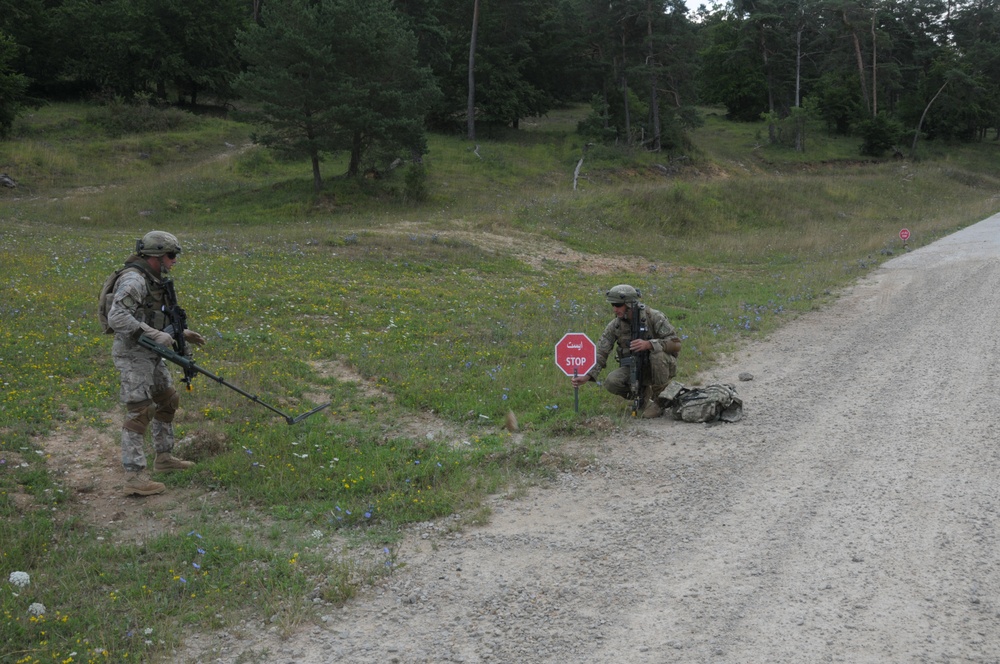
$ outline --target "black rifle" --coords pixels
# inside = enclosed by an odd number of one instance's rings
[[[642,382],[642,376],[649,360],[649,351],[634,352],[630,351],[630,356],[621,358],[620,365],[624,367],[628,366],[630,371],[629,386],[630,396],[634,399],[632,413],[635,417],[643,403]],[[641,316],[639,302],[630,303],[631,315],[630,327],[631,331],[630,342],[639,339],[645,339],[648,331],[646,326],[645,319]]]
[[[165,292],[165,299],[164,312],[168,317],[171,323],[163,330],[174,338],[174,349],[181,357],[188,357],[186,342],[184,332],[187,328],[187,314],[178,304],[173,281],[166,277],[162,282]],[[191,382],[198,371],[184,366],[184,377],[182,381],[186,383],[188,392],[192,389]]]
[[[140,345],[154,352],[163,358],[180,366],[184,369],[185,377],[199,373],[233,390],[254,402],[282,416],[289,425],[293,425],[331,405],[331,401],[321,405],[303,414],[293,417],[264,402],[254,395],[248,393],[220,377],[215,375],[199,366],[191,359],[155,342],[147,336],[143,335],[137,340]]]

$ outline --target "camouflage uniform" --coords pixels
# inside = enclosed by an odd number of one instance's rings
[[[147,467],[143,445],[145,432],[152,416],[152,436],[156,454],[171,452],[175,442],[172,423],[179,401],[170,373],[163,360],[157,354],[137,344],[142,333],[141,324],[144,323],[158,330],[162,330],[169,325],[162,308],[165,301],[161,278],[153,273],[139,256],[133,256],[126,262],[136,267],[123,272],[116,282],[112,304],[108,316],[108,322],[114,333],[112,357],[121,381],[120,397],[127,410],[123,426],[121,445],[122,463],[126,471],[142,471]]]
[[[649,353],[649,361],[640,378],[642,386],[652,386],[652,395],[658,394],[676,373],[676,357],[664,351],[664,343],[677,337],[676,331],[662,312],[647,307],[643,304],[634,303],[629,306],[638,306],[641,318],[645,319],[646,336],[642,337],[651,342],[653,348]],[[609,356],[617,343],[618,350],[615,356],[619,360],[632,355],[629,346],[632,339],[631,319],[628,315],[625,319],[616,318],[607,325],[597,343],[597,363],[588,374],[593,381],[605,367]],[[620,367],[610,372],[604,382],[606,389],[610,392],[627,399],[636,397],[630,393],[630,371],[628,367]]]

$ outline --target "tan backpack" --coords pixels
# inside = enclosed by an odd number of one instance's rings
[[[127,270],[139,270],[139,268],[130,265],[126,265],[116,270],[115,272],[108,276],[100,291],[97,315],[99,323],[104,334],[114,334],[114,330],[109,326],[108,317],[111,306],[113,302],[116,282],[123,272]]]

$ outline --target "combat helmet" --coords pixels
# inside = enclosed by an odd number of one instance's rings
[[[181,247],[176,237],[169,233],[162,231],[151,231],[136,242],[136,253],[141,256],[160,256],[170,253],[181,253]]]
[[[606,297],[609,303],[614,304],[632,304],[637,302],[641,296],[640,292],[632,286],[627,284],[621,284],[613,287],[606,293]]]

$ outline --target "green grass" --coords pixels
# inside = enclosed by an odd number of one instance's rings
[[[521,486],[573,461],[560,453],[560,443],[628,424],[622,402],[591,386],[580,390],[580,414],[573,412],[573,389],[554,365],[553,344],[570,330],[596,337],[612,315],[601,294],[614,283],[631,282],[675,324],[684,339],[679,378],[692,383],[726,351],[830,300],[836,290],[902,250],[897,231],[907,226],[916,247],[996,212],[995,145],[923,146],[919,162],[862,162],[849,138],[810,137],[805,155],[760,144],[764,125],[727,123],[715,115],[691,135],[696,148],[691,159],[585,145],[572,131],[579,110],[571,108],[471,144],[457,137],[430,136],[426,202],[407,198],[404,167],[375,180],[346,180],[340,156],[324,161],[324,192],[315,198],[308,166],[245,145],[252,129],[218,119],[186,117],[175,131],[110,136],[87,105],[53,105],[17,122],[14,140],[0,144],[0,168],[22,183],[17,190],[0,190],[0,608],[0,660],[22,662],[101,661],[150,661],[166,655],[183,633],[273,617],[287,630],[316,616],[310,598],[346,602],[357,587],[395,569],[402,525],[458,514],[456,526],[489,518],[482,497]],[[329,399],[331,407],[295,426],[201,375],[183,396],[175,427],[197,469],[163,480],[192,504],[142,541],[87,519],[83,505],[47,464],[46,440],[55,432],[117,431],[117,377],[110,363],[110,340],[97,329],[94,298],[101,283],[151,227],[174,231],[185,248],[174,274],[191,326],[210,340],[195,358],[203,367],[287,412],[299,413]],[[32,586],[15,596],[5,578],[15,569],[31,573]],[[522,433],[514,437],[500,426],[509,410],[517,415]],[[428,435],[427,419],[449,426],[454,436]],[[31,601],[48,607],[43,619],[26,613]],[[573,190],[573,172],[582,156],[581,179]]]

